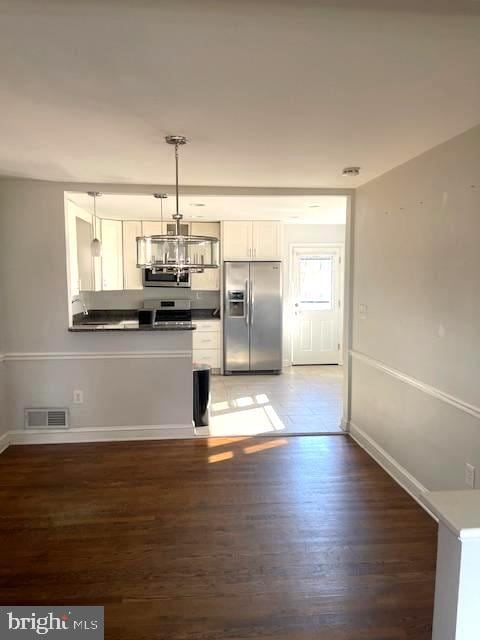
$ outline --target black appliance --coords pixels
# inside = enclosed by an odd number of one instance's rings
[[[143,287],[166,287],[179,288],[177,287],[187,288],[191,287],[190,274],[188,270],[178,273],[172,269],[165,268],[159,270],[143,269]]]
[[[139,310],[139,326],[164,327],[169,327],[190,328],[192,325],[192,319],[191,304],[189,300],[158,300],[150,302],[144,304],[149,307]]]

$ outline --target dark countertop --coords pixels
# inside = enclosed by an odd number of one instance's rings
[[[168,327],[164,326],[160,327],[144,326],[139,325],[138,321],[131,320],[123,322],[114,322],[106,324],[89,323],[83,323],[75,324],[67,329],[71,332],[88,332],[111,331],[161,332],[162,331],[192,331],[196,329],[196,325],[192,324],[188,326],[172,326]]]
[[[154,327],[146,325],[139,325],[138,318],[138,311],[135,309],[112,309],[106,310],[97,309],[89,311],[88,315],[76,314],[73,319],[73,324],[68,331],[75,332],[123,331],[137,331],[147,332],[170,331],[191,331],[196,329],[195,325],[184,326]],[[192,320],[215,319],[219,319],[219,309],[192,309]]]
[[[220,320],[220,309],[192,309],[192,320]]]

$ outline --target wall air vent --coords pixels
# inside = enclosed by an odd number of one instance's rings
[[[69,427],[69,413],[67,408],[29,408],[25,410],[25,429],[31,429],[58,428],[65,429]]]

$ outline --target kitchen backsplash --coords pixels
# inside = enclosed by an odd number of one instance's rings
[[[216,291],[196,291],[189,289],[151,288],[152,289],[119,291],[101,291],[97,292],[87,291],[81,292],[81,296],[85,305],[89,309],[135,309],[142,308],[144,300],[161,299],[190,299],[192,304],[192,308],[218,308],[220,305],[220,292]]]

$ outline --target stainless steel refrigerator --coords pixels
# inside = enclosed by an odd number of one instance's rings
[[[224,374],[239,372],[281,371],[282,365],[282,271],[280,262],[224,262]]]

